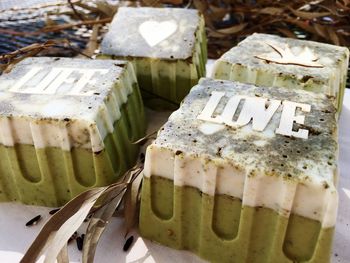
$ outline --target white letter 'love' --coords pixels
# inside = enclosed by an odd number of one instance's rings
[[[281,104],[281,100],[277,100],[258,97],[241,96],[239,95],[230,97],[221,115],[213,116],[214,113],[221,100],[225,96],[225,92],[221,92],[213,91],[209,100],[205,106],[202,112],[198,115],[197,119],[209,122],[228,125],[236,128],[244,126],[248,124],[252,121],[252,129],[256,131],[263,131],[266,127]],[[305,116],[295,116],[296,108],[300,108],[303,112],[310,112],[311,106],[307,104],[298,103],[289,101],[282,101],[283,109],[281,115],[280,124],[275,132],[278,134],[306,139],[308,138],[308,130],[300,129],[297,131],[293,131],[293,123],[304,124]],[[233,122],[233,118],[237,110],[241,100],[245,100],[243,106],[237,120]]]

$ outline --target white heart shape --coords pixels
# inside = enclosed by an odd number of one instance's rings
[[[151,21],[146,21],[142,23],[139,27],[139,32],[148,44],[148,45],[152,47],[158,44],[173,34],[177,29],[177,25],[175,21],[171,20],[172,21],[166,21],[160,22],[149,20]]]

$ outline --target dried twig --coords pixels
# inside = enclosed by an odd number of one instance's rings
[[[24,59],[28,57],[32,57],[38,54],[44,50],[54,47],[67,48],[72,50],[79,54],[91,59],[91,56],[85,54],[78,49],[71,45],[70,41],[66,39],[57,39],[55,40],[49,40],[43,43],[35,43],[6,54],[0,55],[0,68],[4,73],[8,73],[15,65]]]
[[[71,1],[73,0],[68,0],[68,4],[69,4],[73,12],[80,20],[84,21],[85,19],[82,14],[81,14],[77,11],[73,2]]]
[[[153,133],[148,134],[142,138],[141,138],[136,141],[132,142],[132,144],[137,144],[141,145],[145,143],[150,139],[154,138],[158,131],[157,130],[155,131],[151,132]]]
[[[103,18],[105,19],[93,20],[88,20],[80,22],[74,23],[58,24],[60,25],[48,26],[43,28],[37,31],[17,31],[5,29],[0,29],[0,33],[5,34],[7,34],[17,36],[28,36],[39,35],[48,33],[57,32],[75,27],[78,27],[84,25],[88,25],[103,24],[111,22],[112,18]]]
[[[204,14],[207,29],[209,57],[216,58],[245,37],[255,32],[278,34],[283,36],[296,37],[341,45],[350,46],[349,22],[350,18],[350,3],[346,1],[329,1],[307,2],[300,0],[285,2],[268,0],[252,1],[190,0],[148,0],[120,1],[115,5],[103,0],[90,2],[69,0],[64,6],[71,6],[72,12],[62,11],[62,15],[69,15],[74,19],[79,18],[80,22],[49,26],[37,31],[29,32],[19,32],[9,29],[0,29],[0,33],[18,36],[29,36],[57,32],[79,26],[109,23],[119,6],[153,6],[160,7],[164,6],[185,7],[195,7]],[[102,18],[94,21],[95,16]]]

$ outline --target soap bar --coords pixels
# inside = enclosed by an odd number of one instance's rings
[[[334,98],[335,105],[340,112],[342,104],[346,82],[347,71],[349,58],[349,48],[315,42],[281,37],[273,35],[255,33],[241,42],[226,53],[215,63],[213,71],[213,78],[231,80],[259,85],[283,87],[295,89],[302,89],[315,92],[323,93]]]
[[[337,131],[336,110],[333,104],[324,94],[281,88],[270,88],[222,80],[201,79],[198,85],[194,87],[176,112],[172,114],[159,132],[156,140],[147,148],[141,201],[140,230],[142,236],[173,248],[190,250],[209,262],[329,262],[338,202],[336,183],[338,174],[337,165]]]
[[[110,60],[94,60],[59,58],[28,58],[15,66],[10,73],[0,75],[0,201],[17,201],[27,204],[50,206],[61,206],[78,194],[92,187],[107,185],[117,180],[128,168],[132,166],[138,155],[138,147],[130,143],[144,136],[145,129],[143,105],[133,68],[129,62]]]
[[[109,57],[128,60],[132,62],[135,69],[142,94],[147,105],[153,108],[177,109],[178,105],[189,91],[191,87],[198,83],[199,78],[205,75],[205,66],[207,58],[206,38],[205,33],[203,16],[196,10],[177,8],[120,7],[115,16],[108,31],[101,44],[101,52],[105,57]]]

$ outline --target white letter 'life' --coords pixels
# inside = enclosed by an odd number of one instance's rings
[[[41,79],[36,85],[22,89],[25,84],[45,69],[41,67],[32,67],[9,91],[16,92],[32,94],[55,94],[61,85],[65,83],[72,84],[72,88],[70,90],[67,94],[70,95],[91,95],[92,91],[86,92],[82,92],[83,88],[89,83],[94,83],[93,75],[96,73],[104,74],[108,73],[108,69],[99,69],[77,68],[70,68],[54,67],[45,75]],[[71,76],[73,72],[78,73],[80,77],[73,77]]]

